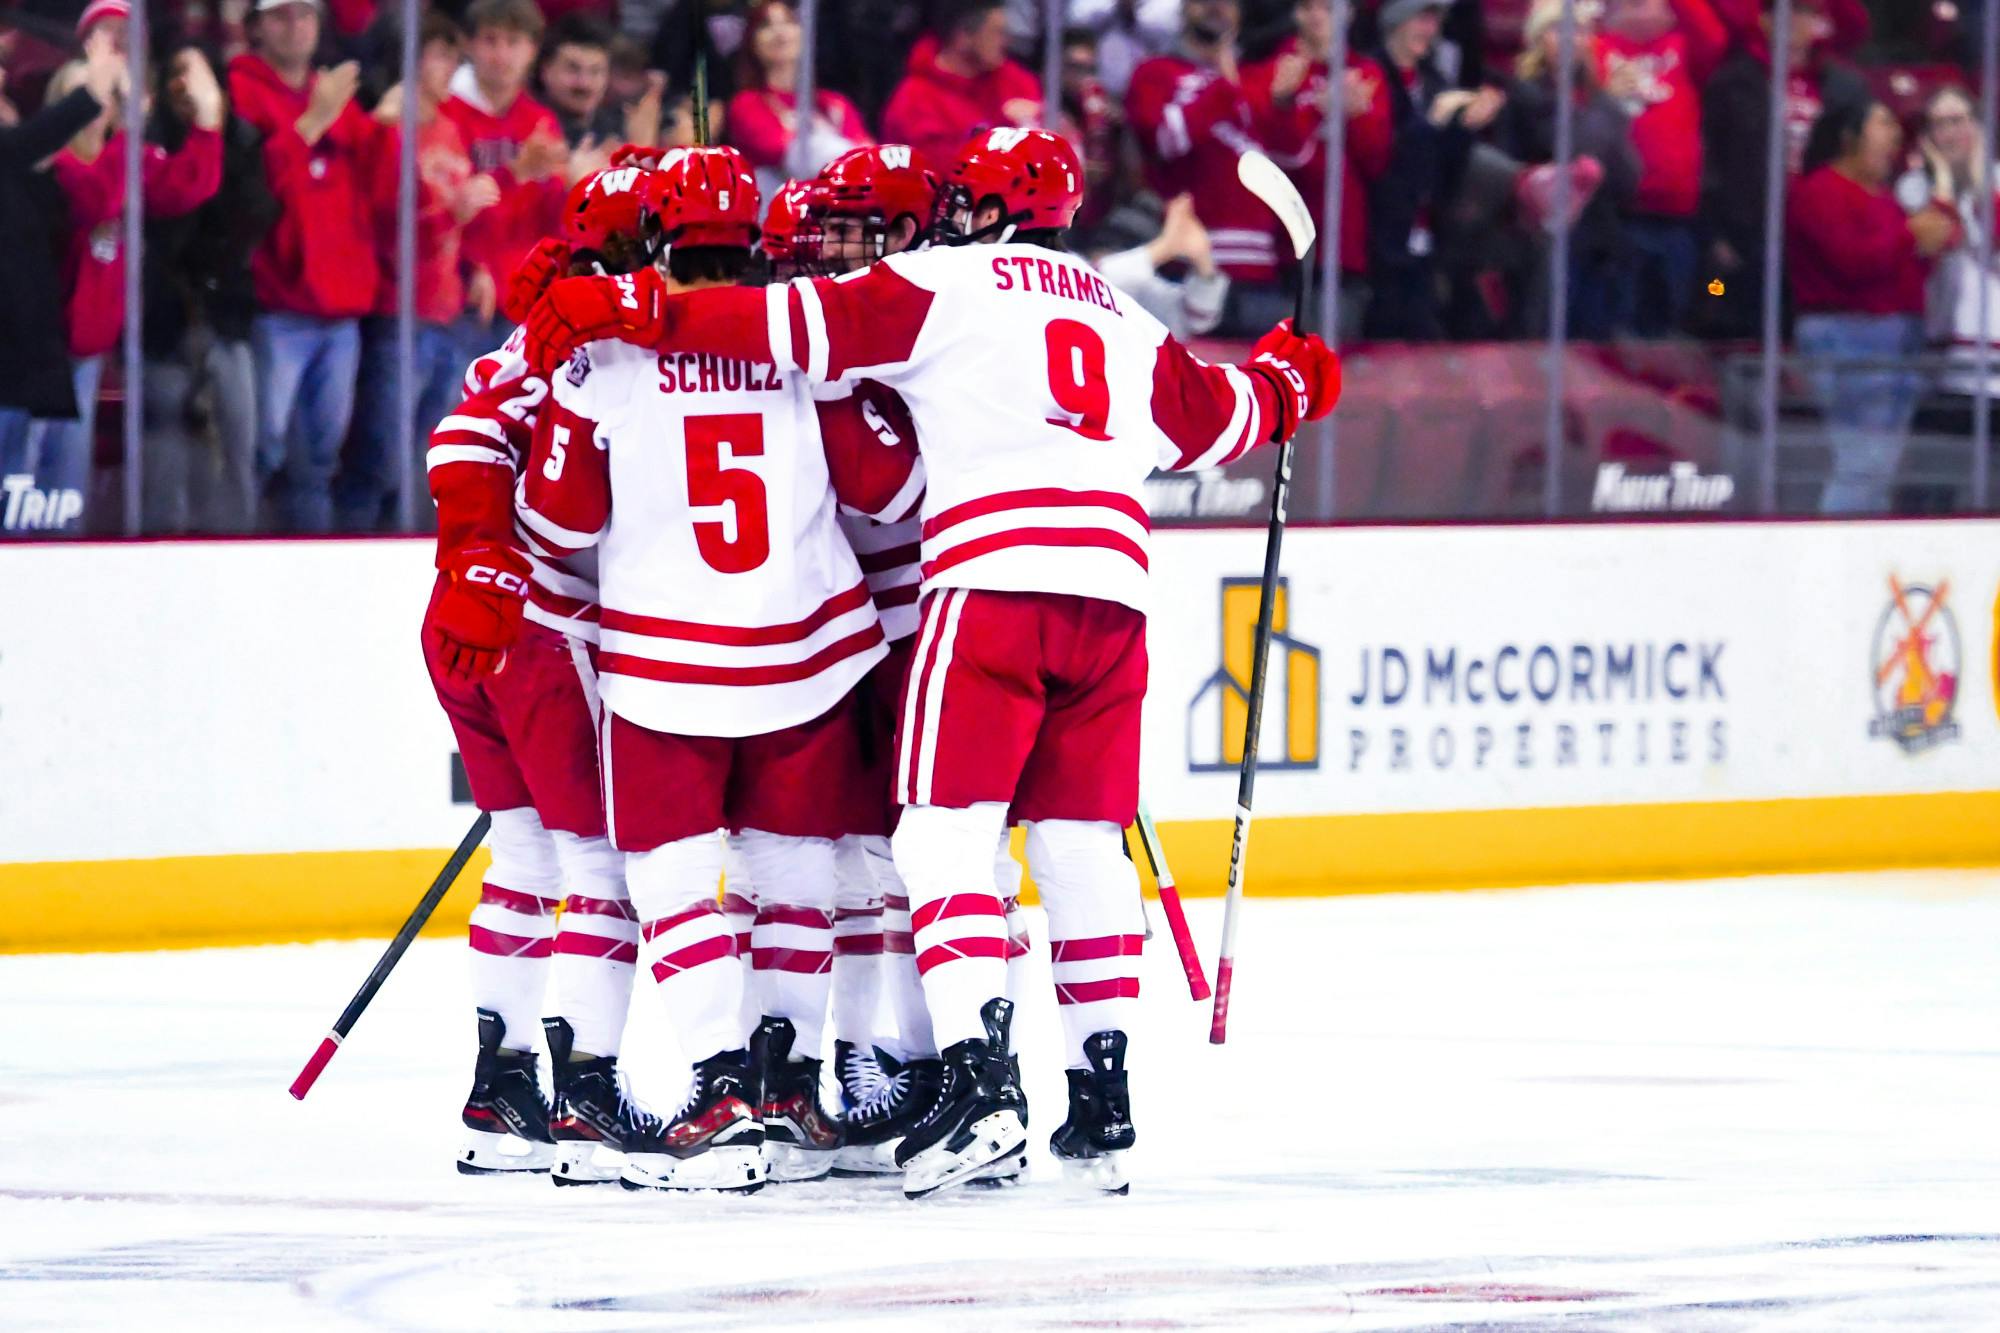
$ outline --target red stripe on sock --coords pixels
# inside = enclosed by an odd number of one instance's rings
[[[652,966],[655,981],[664,982],[673,976],[704,964],[724,959],[734,959],[737,955],[734,941],[728,934],[712,937],[666,955]]]
[[[735,945],[739,956],[746,956],[752,951],[752,935],[748,931],[734,936]]]
[[[835,922],[833,913],[818,909],[780,904],[763,906],[758,909],[755,919],[755,925],[790,925],[819,930],[830,930]]]
[[[914,952],[914,939],[912,933],[885,931],[882,936],[885,952],[899,954],[910,954]]]
[[[1139,979],[1132,977],[1123,977],[1056,984],[1057,1003],[1061,1005],[1086,1003],[1123,998],[1137,998],[1139,994]]]
[[[642,933],[644,938],[649,941],[678,926],[696,920],[705,915],[721,915],[720,908],[715,902],[702,902],[671,916],[645,922]]]
[[[990,894],[965,893],[951,895],[926,903],[915,909],[912,920],[914,929],[921,930],[944,917],[984,915],[1005,918],[1000,898]]]
[[[563,909],[565,913],[613,918],[636,922],[637,916],[629,901],[603,899],[572,894],[564,900]]]
[[[1115,957],[1136,956],[1141,954],[1144,941],[1143,935],[1120,935],[1114,936],[1056,940],[1052,941],[1052,958],[1055,963],[1092,961]]]
[[[836,936],[833,951],[836,956],[878,956],[886,952],[883,932],[870,932]]]
[[[832,954],[825,951],[806,950],[786,948],[753,948],[751,955],[753,969],[760,971],[772,971],[808,975],[814,975],[829,972]]]
[[[923,974],[940,965],[959,959],[987,958],[1004,961],[1006,955],[1007,941],[999,938],[983,937],[968,937],[925,948],[917,958],[918,971]]]
[[[497,957],[546,958],[551,954],[553,942],[548,936],[524,937],[490,930],[474,924],[469,931],[469,942],[474,951]]]
[[[482,884],[480,901],[482,905],[490,905],[530,915],[546,915],[554,909],[557,900],[542,898],[535,895],[491,884]]]
[[[563,931],[556,937],[554,953],[573,956],[602,958],[612,962],[632,964],[637,962],[637,945],[633,942],[579,932]]]
[[[1023,933],[1009,936],[1007,957],[1009,961],[1026,956],[1030,951],[1030,941],[1027,935]]]

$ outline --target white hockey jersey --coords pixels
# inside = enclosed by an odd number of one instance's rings
[[[766,290],[762,329],[752,329],[742,294],[715,303],[707,291],[676,298],[675,345],[771,357],[801,367],[814,382],[874,379],[894,389],[907,406],[921,444],[929,489],[922,508],[921,555],[924,586],[1082,594],[1145,609],[1150,525],[1140,496],[1152,470],[1221,466],[1269,439],[1280,417],[1277,391],[1263,375],[1198,361],[1163,326],[1076,257],[1024,244],[964,246],[900,254],[838,279],[804,279]]]
[[[548,393],[548,381],[531,374],[521,353],[525,334],[517,329],[502,348],[476,359],[467,369],[464,401],[432,430],[427,453],[428,482],[440,512],[440,553],[450,552],[481,541],[504,541],[525,552],[532,573],[523,615],[540,625],[596,643],[599,617],[594,551],[562,556],[536,541],[516,517],[513,501],[518,470],[529,453],[536,422]]]
[[[816,405],[803,376],[774,366],[693,354],[665,354],[608,341],[590,344],[552,377],[555,390],[517,496],[524,523],[539,542],[555,551],[597,550],[602,612],[601,691],[610,711],[649,729],[677,734],[739,736],[772,732],[810,720],[836,704],[887,650],[862,568],[836,523],[834,477],[846,502],[873,516],[898,519],[913,507],[923,481],[911,447],[894,450],[852,428],[852,404]],[[837,427],[822,433],[821,412],[835,416]]]

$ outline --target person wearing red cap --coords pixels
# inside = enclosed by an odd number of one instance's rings
[[[360,344],[358,318],[374,308],[379,280],[375,203],[369,187],[383,130],[353,102],[360,68],[352,61],[322,70],[312,64],[322,33],[322,12],[314,0],[258,0],[251,31],[253,50],[230,63],[231,97],[236,112],[263,133],[265,173],[282,213],[251,260],[259,312],[251,339],[258,367],[260,431],[259,472],[267,490],[281,471],[285,473],[281,522],[295,532],[326,532],[333,524],[332,483],[353,410]]]
[[[89,0],[77,19],[76,30],[79,40],[100,24],[110,34],[114,47],[121,55],[125,54],[130,11],[129,0]]]

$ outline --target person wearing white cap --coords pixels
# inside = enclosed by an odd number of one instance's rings
[[[95,27],[101,25],[110,33],[114,48],[121,56],[127,53],[127,30],[130,12],[129,0],[89,0],[80,14],[76,26],[76,34],[80,40]]]

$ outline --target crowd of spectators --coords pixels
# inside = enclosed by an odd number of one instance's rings
[[[821,6],[811,108],[799,106],[800,17],[789,0],[428,0],[419,38],[415,125],[404,125],[399,4],[389,0],[157,0],[149,6],[150,87],[135,94],[126,75],[127,0],[28,0],[0,26],[0,308],[10,354],[0,365],[0,478],[33,477],[25,502],[7,480],[8,527],[81,529],[88,494],[99,398],[145,414],[144,519],[148,531],[377,531],[393,521],[403,474],[400,376],[413,376],[419,428],[447,412],[464,363],[505,336],[496,297],[517,258],[549,227],[567,188],[624,143],[690,143],[696,64],[706,69],[711,137],[741,147],[767,190],[859,143],[908,142],[942,157],[980,127],[1051,124],[1072,138],[1086,166],[1082,245],[1186,333],[1251,336],[1290,311],[1299,277],[1270,216],[1236,181],[1236,155],[1261,145],[1316,203],[1327,191],[1326,116],[1344,117],[1338,245],[1342,336],[1386,341],[1501,340],[1543,336],[1552,320],[1554,234],[1569,230],[1568,326],[1576,338],[1754,338],[1760,322],[1773,44],[1791,57],[1782,103],[1790,152],[1787,300],[1802,351],[1887,358],[1930,344],[1978,343],[1980,292],[2000,287],[1971,254],[1990,162],[1966,80],[1978,10],[1937,0],[1794,0],[1789,30],[1774,33],[1769,0],[1577,0],[1572,76],[1560,70],[1562,0],[1068,0],[1064,30],[1044,35],[1040,0],[827,0]],[[115,353],[124,319],[124,100],[145,96],[143,386],[128,394]],[[418,169],[415,364],[399,355],[395,245],[402,135],[414,135]],[[1914,410],[1909,378],[1887,369],[1823,389],[1851,429],[1881,435]],[[1574,159],[1555,164],[1562,87],[1573,87]],[[1044,41],[1059,42],[1060,106],[1043,106]],[[1337,14],[1350,16],[1343,69],[1330,69]]]

